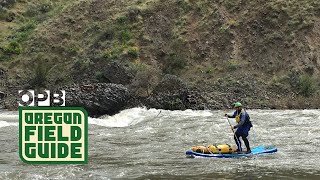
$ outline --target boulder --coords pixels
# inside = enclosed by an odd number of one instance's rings
[[[5,92],[0,91],[0,101],[4,99],[5,97]]]
[[[97,116],[106,114],[111,115],[115,114],[124,109],[125,109],[128,101],[131,97],[131,93],[127,88],[122,85],[118,84],[106,83],[95,83],[97,84],[77,85],[65,88],[66,92],[66,106],[78,106],[85,108],[90,116]]]
[[[121,84],[125,85],[130,84],[133,79],[135,75],[131,68],[120,63],[116,62],[110,62],[103,70],[103,74],[104,78],[108,80],[108,82],[116,84]]]

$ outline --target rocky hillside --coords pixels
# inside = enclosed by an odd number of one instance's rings
[[[5,92],[8,106],[13,103],[12,97],[18,88],[47,88],[52,89],[89,84],[103,83],[122,84],[131,93],[125,106],[145,105],[151,107],[170,109],[183,109],[187,108],[200,109],[226,108],[236,101],[240,101],[250,108],[319,108],[320,40],[320,1],[316,0],[204,0],[200,1],[192,0],[69,0],[65,1],[33,0],[0,0],[0,61],[1,78],[0,91]]]

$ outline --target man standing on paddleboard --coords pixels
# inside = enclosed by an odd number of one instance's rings
[[[242,138],[247,149],[246,153],[251,153],[251,149],[247,137],[251,127],[252,127],[252,124],[250,120],[249,114],[243,109],[242,110],[242,105],[240,102],[236,102],[234,105],[235,110],[236,110],[233,115],[231,115],[225,114],[226,117],[231,118],[235,118],[238,124],[232,127],[231,126],[232,130],[237,129],[235,133],[234,134],[234,138],[238,148],[236,151],[237,152],[242,152],[240,137],[242,137]]]

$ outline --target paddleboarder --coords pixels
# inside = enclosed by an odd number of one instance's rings
[[[232,115],[225,114],[226,117],[231,118],[235,118],[237,123],[238,124],[232,127],[231,125],[232,130],[236,129],[236,131],[234,134],[234,138],[238,148],[236,151],[237,152],[242,152],[241,142],[239,138],[242,137],[242,138],[247,149],[246,153],[251,153],[251,149],[247,137],[251,127],[252,127],[252,124],[250,120],[249,114],[242,108],[242,104],[240,102],[236,102],[234,105],[235,111]]]

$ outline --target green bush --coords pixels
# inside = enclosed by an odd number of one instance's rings
[[[308,97],[314,94],[316,90],[316,86],[315,81],[310,75],[301,75],[299,78],[298,87],[299,93],[304,96],[307,97]]]
[[[178,72],[180,70],[184,69],[187,65],[187,64],[186,60],[176,54],[172,53],[167,58],[165,63],[164,72],[170,74],[174,74]]]
[[[48,74],[48,70],[49,70],[46,65],[46,64],[42,62],[44,61],[39,61],[34,70],[34,76],[31,82],[31,85],[36,88],[45,87],[47,80]]]
[[[128,21],[128,17],[126,16],[119,16],[116,20],[117,23],[121,25],[125,25]]]
[[[130,47],[128,50],[128,55],[133,58],[138,58],[139,54],[139,51],[137,47]]]
[[[132,37],[132,33],[128,30],[122,30],[121,32],[120,30],[119,38],[122,43],[125,43],[129,41]]]
[[[28,37],[33,31],[36,27],[36,25],[34,21],[31,21],[19,28],[15,34],[15,38],[17,42],[21,42],[25,41]]]
[[[113,49],[107,49],[104,53],[103,57],[107,59],[116,59],[120,57],[123,53],[124,49],[125,51],[125,46],[117,44],[114,44],[112,48]]]
[[[18,42],[14,41],[11,42],[3,48],[4,53],[9,55],[14,54],[20,54],[22,50],[21,46]]]
[[[18,32],[26,32],[34,29],[36,26],[35,22],[31,21],[29,22],[18,29]]]

